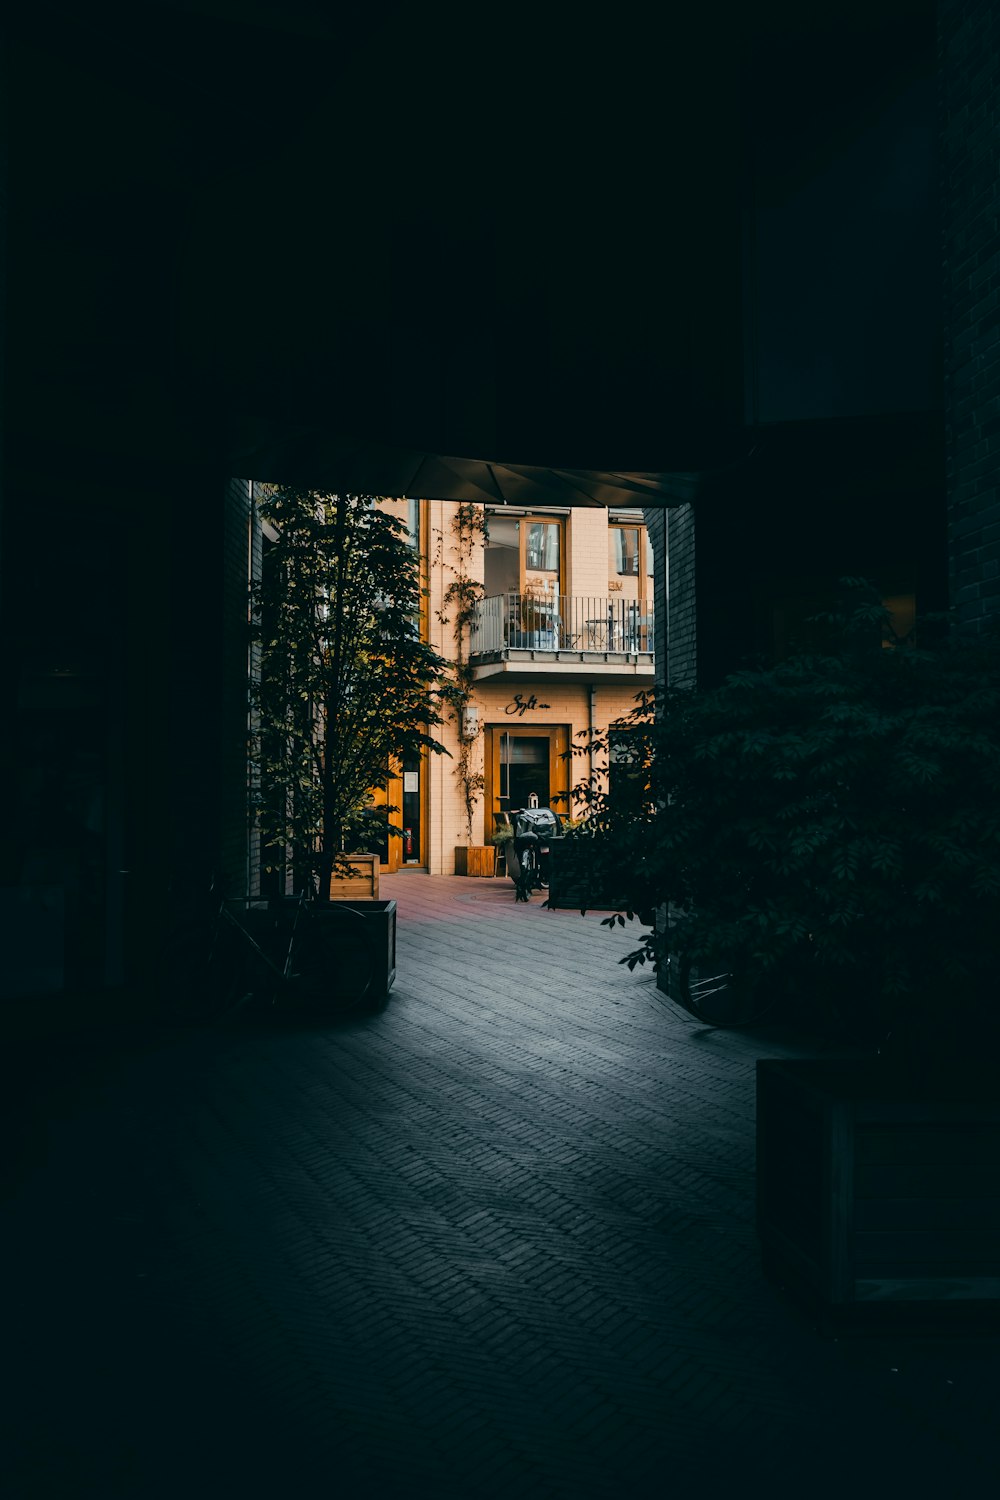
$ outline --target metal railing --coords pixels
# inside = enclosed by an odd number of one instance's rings
[[[579,652],[631,654],[652,654],[654,649],[654,603],[620,598],[510,593],[482,599],[476,606],[471,625],[470,652],[472,656],[499,653],[510,649],[555,652]]]

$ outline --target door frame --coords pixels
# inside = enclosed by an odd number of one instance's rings
[[[501,751],[505,732],[515,738],[547,738],[549,743],[550,802],[562,816],[572,816],[569,794],[570,788],[570,760],[563,755],[571,746],[572,726],[564,723],[494,722],[485,724],[486,739],[484,761],[485,786],[484,813],[486,823],[485,836],[489,840],[493,831],[493,816],[499,811]]]

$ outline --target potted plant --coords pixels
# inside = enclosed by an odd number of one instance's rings
[[[453,577],[444,592],[438,616],[442,623],[453,625],[455,648],[452,679],[443,686],[441,696],[447,704],[457,731],[458,745],[455,773],[461,787],[466,842],[455,847],[455,874],[465,876],[494,876],[497,858],[492,844],[477,844],[474,840],[474,823],[486,787],[482,765],[482,728],[474,698],[475,679],[469,656],[469,635],[476,609],[485,592],[483,584],[471,576],[470,566],[473,555],[486,536],[486,514],[481,504],[465,503],[456,505],[451,522],[452,544],[446,553],[444,534],[438,536],[438,557]]]
[[[371,497],[327,494],[295,487],[279,487],[262,501],[262,514],[278,539],[264,556],[261,579],[251,589],[252,635],[260,667],[252,692],[251,764],[264,866],[309,895],[320,906],[341,896],[379,921],[394,948],[395,902],[377,901],[377,857],[366,853],[377,830],[384,835],[390,809],[372,807],[372,790],[387,787],[392,759],[443,750],[431,731],[442,722],[440,692],[446,663],[419,636],[420,583],[402,525]]]
[[[504,860],[504,868],[507,869],[507,853],[514,836],[514,828],[509,822],[496,828],[490,839],[495,851],[494,873],[498,870],[500,858]]]
[[[653,905],[666,914],[626,962],[653,961],[666,988],[679,962],[709,960],[743,993],[780,999],[780,1011],[800,1029],[835,1031],[855,1054],[835,1061],[762,1061],[758,1066],[758,1222],[766,1266],[838,1305],[986,1300],[1000,1296],[996,1251],[1000,1225],[1000,1122],[989,1060],[998,1037],[995,968],[996,911],[1000,885],[1000,642],[995,635],[968,635],[947,619],[924,621],[920,641],[897,639],[876,592],[858,580],[845,580],[841,606],[815,621],[814,647],[779,663],[736,673],[715,690],[667,690],[654,721],[647,704],[635,717],[649,760],[644,799],[623,812],[596,798],[595,813],[608,836],[595,850],[596,876],[622,847],[630,910]]]
[[[520,644],[531,649],[555,649],[557,644],[553,603],[544,592],[539,592],[529,586],[520,597],[519,619],[521,638]]]

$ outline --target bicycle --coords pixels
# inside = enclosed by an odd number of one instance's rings
[[[324,904],[321,913],[302,895],[275,903],[255,903],[246,898],[226,899],[214,880],[206,897],[212,908],[170,934],[161,957],[158,976],[160,991],[169,1012],[199,1023],[227,1021],[253,1005],[342,1016],[358,1009],[369,997],[376,974],[375,954],[362,915],[339,903]],[[253,919],[263,943],[251,932],[248,921]]]
[[[551,809],[531,808],[511,811],[515,832],[513,838],[506,847],[506,869],[515,886],[515,902],[528,902],[533,891],[548,889],[549,841],[558,836],[560,828],[558,816]]]
[[[514,881],[516,902],[528,902],[533,891],[541,887],[538,852],[535,845],[530,844],[517,852],[518,864],[518,873]]]
[[[746,962],[736,967],[727,967],[725,960],[697,959],[686,953],[669,953],[663,965],[667,996],[695,1019],[714,1029],[733,1029],[750,1026],[763,1020],[774,1010],[781,996],[781,987],[776,978]]]

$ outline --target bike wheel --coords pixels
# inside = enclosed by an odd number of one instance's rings
[[[291,953],[291,969],[286,982],[287,995],[295,1006],[320,1014],[341,1015],[357,1011],[370,1001],[375,986],[376,968],[375,944],[364,915],[332,902],[311,913],[295,936]]]
[[[169,938],[161,954],[158,966],[157,983],[162,1010],[166,1017],[189,1023],[206,1024],[223,1020],[240,1008],[246,993],[239,951],[223,924],[213,918],[179,930]]]
[[[523,851],[521,858],[520,875],[517,885],[518,899],[528,903],[532,893],[538,886],[538,871],[536,850],[531,846]]]
[[[763,1019],[773,1009],[778,997],[776,989],[768,983],[766,976],[728,967],[721,961],[695,960],[686,955],[671,956],[668,962],[667,994],[693,1017],[709,1027],[723,1029],[749,1026]]]

